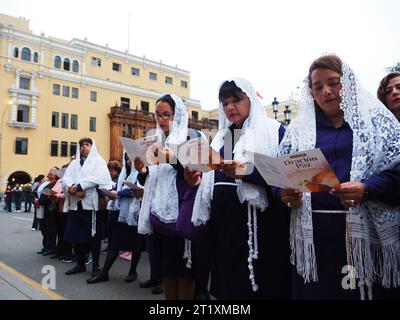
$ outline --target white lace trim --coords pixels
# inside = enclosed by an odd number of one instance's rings
[[[258,252],[257,255],[254,249],[255,244],[256,242],[258,247],[258,242],[254,233],[251,227],[255,227],[256,221],[252,220],[252,210],[256,211],[257,210],[250,205],[249,203],[248,205],[248,222],[247,222],[249,238],[248,239],[249,253],[248,260],[249,278],[252,286],[252,290],[255,292],[258,291],[258,286],[255,279],[255,274],[254,270],[253,261],[254,260],[258,259]]]
[[[192,267],[192,256],[191,245],[191,241],[185,239],[184,246],[184,253],[183,258],[186,259],[187,259],[186,267],[187,269],[191,269]]]

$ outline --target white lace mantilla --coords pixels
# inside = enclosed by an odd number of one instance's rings
[[[391,168],[399,162],[400,148],[400,125],[391,112],[363,88],[351,69],[343,62],[343,75],[341,79],[342,87],[341,93],[342,101],[340,106],[344,113],[344,118],[353,131],[353,147],[350,180],[359,182],[373,175]],[[380,283],[387,288],[400,286],[399,207],[390,207],[381,202],[363,201],[359,205],[349,208],[348,216],[351,248],[348,246],[347,250],[353,264],[356,278],[360,279],[361,294],[364,298],[363,287],[365,283],[371,289],[373,281]],[[297,268],[298,273],[308,282],[318,280],[316,258],[313,237],[311,194],[305,193],[302,207],[296,210],[292,210],[290,240],[292,252],[291,261]],[[308,82],[304,81],[303,97],[297,119],[290,125],[280,146],[280,151],[282,155],[315,148],[316,138],[316,123],[314,101],[311,95]],[[372,298],[372,290],[369,290],[369,297]]]

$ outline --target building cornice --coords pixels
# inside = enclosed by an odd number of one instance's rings
[[[166,65],[161,62],[156,62],[156,61],[130,54],[127,52],[123,52],[113,49],[111,49],[107,46],[103,46],[92,43],[87,41],[74,38],[70,41],[70,45],[80,47],[84,49],[89,49],[93,51],[98,53],[116,57],[117,58],[123,60],[152,67],[156,69],[163,69],[161,70],[166,71],[185,77],[190,77],[190,72],[179,68]]]
[[[54,50],[58,50],[64,52],[68,52],[68,54],[72,54],[81,57],[85,57],[85,53],[83,52],[81,48],[75,48],[69,45],[58,42],[52,39],[45,38],[44,36],[39,36],[31,34],[16,30],[12,31],[13,41],[20,41],[42,47],[50,48]],[[4,29],[2,37],[8,36],[9,31]]]
[[[57,69],[50,68],[49,73],[45,73],[46,76],[50,78],[55,79],[77,83],[82,85],[87,86],[87,85],[115,91],[123,93],[128,93],[156,100],[164,93],[162,92],[148,90],[133,86],[111,81],[109,81],[89,76],[80,74],[75,74],[61,70]],[[196,107],[201,108],[200,101],[184,98],[189,107]]]
[[[54,39],[47,38],[42,35],[38,36],[33,34],[27,33],[14,29],[10,32],[9,28],[4,28],[0,34],[0,37],[3,38],[12,36],[13,41],[22,41],[26,43],[34,44],[40,47],[45,47],[49,48],[77,56],[82,58],[86,56],[88,49],[103,55],[110,56],[123,60],[128,63],[130,62],[143,65],[147,67],[149,66],[155,69],[158,69],[172,73],[178,76],[186,77],[190,78],[190,72],[179,68],[164,64],[161,61],[157,62],[156,61],[130,54],[127,52],[123,52],[104,46],[92,43],[87,41],[74,38],[67,43],[62,43]]]
[[[13,121],[9,121],[7,124],[11,127],[17,127],[23,129],[33,129],[37,128],[37,126],[36,124],[21,122]]]
[[[22,89],[16,88],[11,88],[7,90],[11,93],[13,93],[25,96],[29,96],[38,97],[40,96],[39,92],[35,91]]]

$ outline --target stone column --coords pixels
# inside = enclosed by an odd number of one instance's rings
[[[32,104],[31,108],[32,112],[31,113],[31,117],[30,122],[31,124],[36,126],[37,114],[37,97],[33,96],[35,97],[32,97]]]

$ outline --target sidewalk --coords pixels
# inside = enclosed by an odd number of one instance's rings
[[[0,300],[60,300],[65,299],[52,291],[45,289],[39,284],[13,269],[0,261]]]

